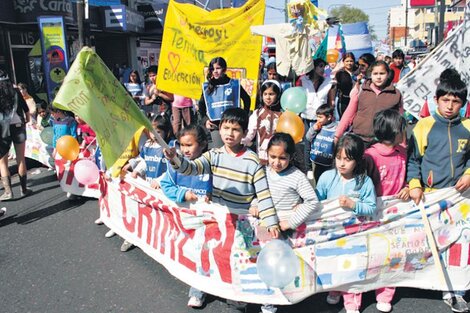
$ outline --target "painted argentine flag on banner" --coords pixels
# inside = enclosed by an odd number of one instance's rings
[[[373,53],[372,41],[369,33],[368,24],[365,22],[357,22],[359,23],[346,24],[342,24],[342,29],[346,47],[346,52],[351,52],[355,55],[356,61],[363,53]],[[337,49],[337,37],[339,29],[338,24],[328,29],[328,49]]]

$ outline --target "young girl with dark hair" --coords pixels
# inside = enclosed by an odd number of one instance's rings
[[[401,92],[391,84],[392,72],[388,66],[384,61],[377,61],[370,66],[371,74],[371,78],[366,80],[361,86],[359,92],[351,95],[351,100],[339,124],[335,135],[336,139],[340,138],[351,125],[351,131],[360,137],[365,142],[366,146],[370,146],[375,136],[373,129],[373,119],[378,112],[388,109],[393,109],[403,115],[403,102]]]
[[[202,125],[211,131],[212,147],[221,147],[223,143],[220,137],[219,128],[219,124],[223,113],[227,108],[234,107],[241,107],[240,98],[243,102],[243,109],[249,114],[251,101],[249,96],[241,85],[239,80],[230,78],[226,75],[227,65],[226,61],[221,57],[216,57],[211,60],[209,64],[209,69],[207,75],[207,82],[203,84],[203,90],[202,95],[199,101],[199,113],[202,120]]]
[[[409,190],[406,184],[406,172],[407,152],[405,147],[401,145],[404,141],[406,128],[406,119],[394,110],[386,110],[378,113],[374,119],[374,130],[375,136],[378,141],[365,151],[365,157],[367,172],[374,184],[377,196],[394,196],[405,201],[409,201]],[[376,290],[377,309],[381,312],[389,312],[393,309],[391,304],[395,291],[395,287],[384,287]],[[355,299],[361,300],[359,296]]]
[[[169,165],[160,183],[162,190],[167,197],[173,201],[180,202],[196,201],[200,198],[204,198],[207,203],[210,200],[212,191],[212,178],[210,174],[204,174],[193,176],[189,176],[179,173]],[[193,160],[201,156],[203,152],[207,152],[208,142],[205,131],[201,126],[192,124],[182,129],[177,135],[179,145],[179,149],[182,155],[190,160]],[[192,307],[196,308],[201,307],[204,303],[206,294],[198,289],[191,287],[188,296],[189,296],[188,307]]]
[[[146,90],[144,85],[143,85],[139,75],[138,71],[134,70],[132,70],[129,75],[129,82],[124,84],[125,87],[139,106],[140,107],[142,106],[144,102]]]
[[[242,142],[245,145],[250,146],[253,140],[256,138],[257,146],[257,152],[261,162],[263,165],[267,165],[267,148],[269,141],[274,134],[281,112],[280,102],[281,92],[281,87],[278,81],[274,80],[266,80],[261,87],[261,99],[262,107],[255,110],[249,119],[248,132]]]
[[[319,200],[331,199],[338,198],[339,204],[343,209],[352,211],[357,217],[374,216],[376,211],[376,196],[372,180],[366,175],[363,156],[364,152],[364,143],[358,136],[351,134],[345,134],[339,141],[335,148],[335,156],[334,165],[335,169],[329,170],[321,175],[316,187],[316,192]],[[340,300],[341,295],[343,295],[345,308],[347,313],[359,313],[360,305],[361,293],[344,293],[331,291],[326,299],[329,304],[337,304]]]

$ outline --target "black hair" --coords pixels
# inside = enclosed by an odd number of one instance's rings
[[[437,86],[435,95],[437,99],[443,96],[448,95],[452,95],[462,100],[463,105],[465,105],[467,100],[467,96],[468,92],[466,84],[462,81],[459,73],[455,69],[451,68],[443,71],[439,78],[440,80]]]
[[[131,82],[130,77],[132,74],[136,74],[136,79],[138,85],[139,83],[139,86],[142,82],[140,78],[140,76],[137,70],[132,70],[129,74],[129,82]]]
[[[389,86],[392,82],[394,77],[394,71],[391,70],[388,64],[384,61],[380,60],[381,61],[375,61],[369,66],[368,70],[371,74],[375,67],[382,66],[384,67],[387,73],[387,78],[385,82],[382,86],[382,88]]]
[[[369,68],[371,64],[375,62],[375,56],[370,53],[363,53],[359,58],[359,60],[361,60],[368,64]]]
[[[268,70],[273,69],[277,72],[277,69],[276,62],[273,62],[269,63],[266,67],[266,71],[270,71]]]
[[[147,69],[147,74],[149,73],[153,73],[157,74],[158,70],[158,67],[155,65],[151,65],[153,66],[149,66]]]
[[[399,111],[388,109],[378,112],[375,116],[373,123],[374,132],[375,136],[379,142],[385,142],[383,141],[392,142],[395,140],[396,136],[404,132],[406,128],[406,121],[404,117],[397,112]]]
[[[341,137],[335,147],[334,154],[334,167],[336,167],[336,158],[341,152],[343,150],[348,158],[352,160],[356,161],[356,165],[353,171],[353,175],[356,181],[356,186],[355,190],[359,190],[364,183],[366,177],[365,164],[363,156],[365,148],[364,143],[361,138],[356,135],[348,133]]]
[[[285,152],[289,155],[290,159],[292,160],[296,151],[295,144],[295,143],[291,135],[286,133],[278,132],[280,133],[275,133],[271,139],[270,140],[267,147],[267,152],[273,146],[278,146],[282,144],[283,144],[285,148]]]
[[[324,115],[328,117],[331,116],[333,116],[334,112],[334,107],[326,103],[321,105],[317,108],[316,113],[318,115]]]
[[[342,57],[342,61],[344,62],[347,58],[352,58],[352,59],[355,63],[355,55],[353,53],[349,52],[345,53]]]
[[[279,112],[281,111],[280,100],[282,92],[282,91],[277,84],[269,81],[265,82],[261,85],[260,93],[261,107],[264,106],[263,97],[263,92],[269,88],[271,88],[277,95],[277,100],[275,104],[271,105],[269,109],[273,111]]]
[[[403,51],[400,49],[396,49],[392,54],[392,58],[398,58],[405,59],[405,55]]]
[[[248,121],[249,121],[247,112],[240,108],[228,108],[223,112],[222,117],[220,121],[220,125],[221,125],[226,122],[233,123],[238,123],[241,127],[243,131],[246,131],[248,127]]]
[[[217,84],[216,79],[212,78],[212,76],[214,68],[214,64],[218,64],[222,69],[227,70],[227,64],[224,58],[220,57],[215,57],[210,61],[209,66],[208,65],[209,70],[207,74],[208,87],[207,89],[209,94],[213,93]]]
[[[9,113],[13,109],[15,101],[16,92],[6,72],[0,69],[0,112],[3,113]]]
[[[173,132],[170,120],[165,116],[160,114],[158,115],[154,115],[151,121],[152,125],[154,123],[156,124],[156,128],[164,132],[165,132],[165,138],[163,138],[167,143],[172,139],[174,138]]]
[[[309,79],[312,81],[315,75],[315,71],[318,66],[322,64],[325,66],[327,65],[326,61],[321,58],[317,58],[313,60],[313,69],[306,74]],[[323,76],[319,78],[319,84],[320,86],[323,82],[325,78]]]
[[[47,102],[41,99],[37,101],[36,104],[37,107],[46,111],[50,110],[49,109]]]
[[[178,131],[177,136],[176,136],[179,141],[181,137],[188,135],[191,135],[195,137],[199,145],[203,147],[203,152],[207,151],[208,145],[208,141],[205,129],[201,126],[196,124],[191,124],[186,126],[182,129]]]

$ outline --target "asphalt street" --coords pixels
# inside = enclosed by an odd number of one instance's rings
[[[35,193],[30,197],[2,203],[7,209],[7,214],[0,222],[0,313],[29,312],[155,312],[163,313],[188,312],[223,313],[240,311],[227,305],[224,300],[216,297],[209,297],[206,306],[200,310],[186,308],[188,286],[172,277],[165,268],[136,248],[124,253],[119,250],[122,241],[119,237],[105,238],[106,226],[97,226],[93,222],[98,216],[98,201],[93,199],[83,199],[79,201],[69,201],[61,190],[53,172],[43,168],[31,168],[29,172],[29,184]],[[395,312],[438,313],[451,311],[440,299],[440,292],[399,288],[393,303]],[[333,313],[344,312],[341,305],[330,306],[325,303],[325,294],[318,294],[296,305],[280,307],[278,313],[291,312],[299,313],[306,312]],[[373,292],[364,295],[362,312],[376,312]],[[254,313],[260,311],[259,305],[248,305],[245,312]],[[19,183],[16,175],[13,181],[15,195],[19,195]]]

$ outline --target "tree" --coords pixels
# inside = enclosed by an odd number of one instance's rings
[[[338,18],[342,24],[361,22],[369,22],[369,16],[365,12],[358,8],[353,7],[346,5],[341,5],[343,6],[336,7],[331,10],[329,16],[333,16]],[[377,40],[377,36],[372,26],[369,24],[369,30],[372,40]]]

